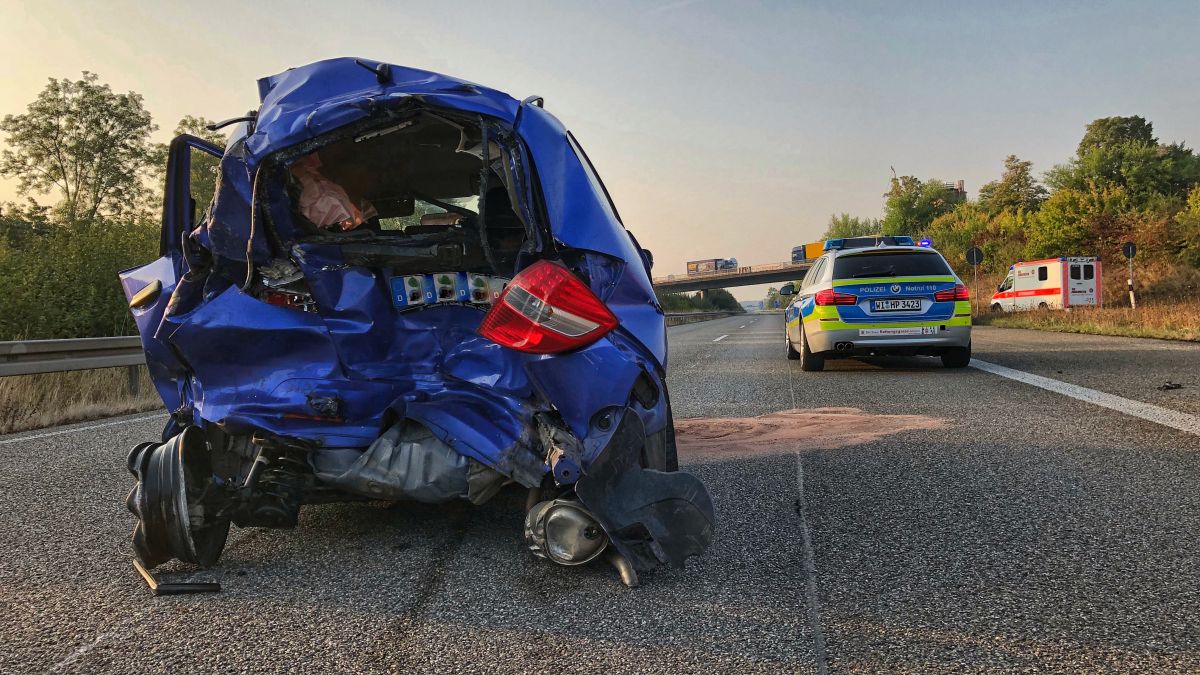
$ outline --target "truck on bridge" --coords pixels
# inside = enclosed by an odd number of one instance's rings
[[[794,247],[792,251],[791,259],[792,263],[810,262],[820,257],[824,252],[824,241],[820,241]]]
[[[737,270],[738,266],[736,258],[729,258],[727,259],[707,259],[687,262],[687,275],[689,276],[727,271]]]

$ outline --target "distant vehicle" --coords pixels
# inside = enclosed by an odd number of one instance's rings
[[[793,248],[791,259],[792,263],[802,263],[817,259],[824,253],[824,241],[805,244]]]
[[[1075,306],[1098,306],[1101,301],[1101,261],[1095,257],[1061,257],[1028,262],[1020,262],[1011,266],[1008,274],[992,296],[990,305],[992,310],[1009,312],[1039,309],[1065,309]]]
[[[967,367],[971,357],[971,311],[968,288],[959,280],[940,253],[931,248],[913,245],[909,237],[886,237],[894,244],[874,239],[859,245],[859,239],[829,240],[825,245],[827,252],[816,261],[798,289],[793,281],[783,285],[780,296],[795,296],[785,311],[785,342],[787,358],[800,361],[802,371],[822,371],[826,359],[890,355],[914,355],[939,356],[947,368]]]
[[[736,258],[729,258],[727,259],[707,259],[696,261],[689,261],[687,264],[687,275],[693,275],[714,273],[724,271],[732,271],[738,269],[738,264]]]

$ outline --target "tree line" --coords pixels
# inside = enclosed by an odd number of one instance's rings
[[[1164,143],[1155,136],[1152,123],[1139,116],[1099,118],[1088,124],[1073,157],[1037,177],[1031,163],[1011,154],[1004,160],[1000,177],[980,187],[977,198],[968,200],[943,180],[905,176],[893,177],[885,197],[882,219],[832,215],[824,238],[904,234],[930,239],[960,273],[969,270],[964,253],[972,245],[985,251],[984,272],[1000,272],[1016,261],[1061,256],[1094,255],[1111,264],[1125,261],[1119,251],[1124,241],[1137,243],[1139,259],[1159,269],[1160,276],[1176,276],[1189,288],[1199,277],[1200,262],[1200,157],[1181,142]]]
[[[700,312],[723,311],[741,313],[746,311],[731,293],[724,289],[708,289],[707,291],[690,294],[680,293],[665,293],[656,291],[656,295],[660,304],[665,312]]]
[[[106,336],[132,333],[133,324],[117,280],[117,273],[158,257],[159,226],[167,145],[151,141],[157,128],[138,93],[116,93],[94,74],[86,72],[77,80],[52,78],[23,114],[10,114],[0,119],[0,130],[5,136],[0,155],[0,176],[15,180],[22,199],[0,206],[0,340]],[[196,157],[193,161],[193,190],[199,204],[211,201],[216,179],[216,159]],[[174,129],[223,145],[223,137],[207,130],[208,119],[186,116]]]

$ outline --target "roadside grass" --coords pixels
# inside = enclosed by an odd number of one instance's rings
[[[138,394],[130,394],[127,368],[113,368],[19,376],[0,377],[0,434],[4,434],[118,415],[152,410],[162,407],[162,403],[154,390],[145,367],[138,367]]]
[[[1196,341],[1200,341],[1200,299],[1140,302],[1138,308],[1120,307],[1098,309],[1076,308],[1069,311],[1053,310],[1041,310],[1001,314],[991,313],[987,307],[976,307],[974,324],[1011,328],[1021,328],[1059,332]]]

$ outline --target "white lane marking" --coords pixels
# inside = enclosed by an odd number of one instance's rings
[[[14,438],[6,439],[0,439],[0,445],[3,445],[50,437],[66,434],[96,429],[152,419],[164,414],[163,411],[146,415],[115,421],[43,433],[26,435]]]
[[[1029,373],[972,358],[970,365],[978,369],[1066,396],[1172,428],[1200,436],[1200,417],[1154,405],[1121,397],[1096,390]]]
[[[714,339],[713,342],[718,342],[728,337],[727,333],[726,335],[722,335]]]
[[[739,326],[739,329],[743,329],[747,326],[745,325],[741,325],[743,326]]]

